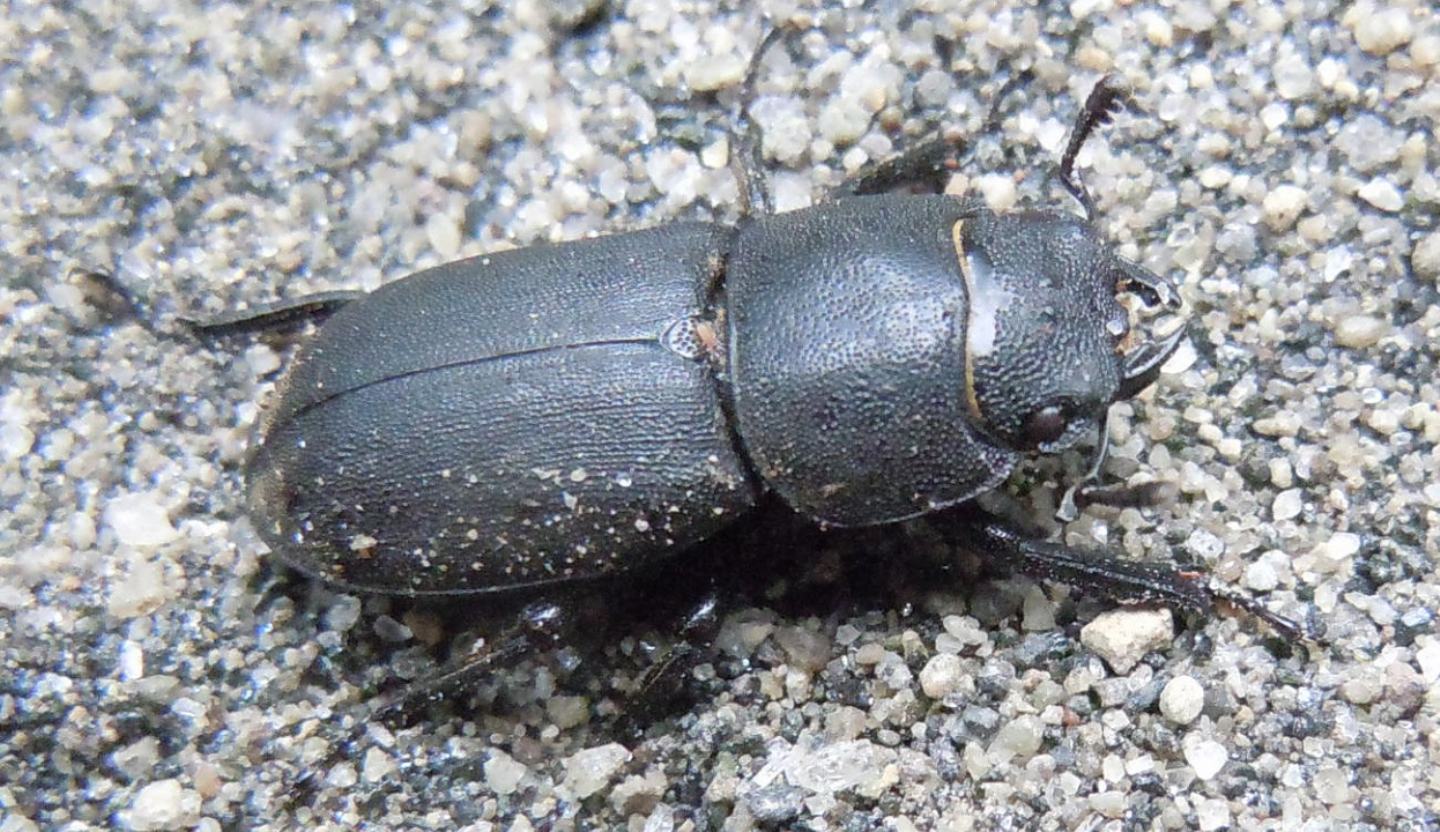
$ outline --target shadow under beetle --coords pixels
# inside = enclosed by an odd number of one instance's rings
[[[328,583],[356,591],[411,596],[480,595],[625,573],[654,557],[676,553],[741,517],[768,491],[823,525],[864,527],[933,514],[946,534],[1019,571],[1127,602],[1162,602],[1207,613],[1221,601],[1242,606],[1290,638],[1307,634],[1299,625],[1200,574],[1056,545],[965,504],[1003,483],[1025,454],[1058,452],[1099,433],[1093,480],[1104,458],[1107,410],[1151,384],[1184,337],[1137,338],[1118,295],[1133,292],[1148,305],[1180,305],[1174,284],[1117,254],[1091,223],[1092,205],[1072,166],[1080,146],[1122,103],[1118,87],[1103,78],[1082,108],[1057,173],[1086,216],[1051,209],[997,214],[977,202],[938,194],[953,143],[937,136],[861,175],[827,202],[777,215],[756,164],[754,127],[733,142],[746,214],[737,225],[697,222],[476,257],[423,271],[364,295],[341,293],[309,298],[207,324],[209,333],[269,327],[293,317],[332,313],[283,378],[248,465],[249,507],[260,533],[286,564]],[[544,599],[528,608],[524,622],[466,663],[492,665],[559,631],[563,609]],[[756,50],[740,108],[747,127],[757,65],[778,29]],[[710,602],[686,624],[697,631],[715,616]],[[934,194],[871,193],[919,183]]]

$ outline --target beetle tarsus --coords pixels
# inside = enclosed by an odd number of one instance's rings
[[[496,668],[506,666],[533,652],[559,644],[571,629],[572,618],[561,605],[550,602],[535,602],[525,607],[518,616],[518,620],[494,640],[483,643],[445,670],[410,683],[397,692],[372,703],[364,715],[352,724],[345,739],[334,743],[332,749],[317,770],[327,771],[348,757],[357,756],[357,749],[369,726],[377,722],[393,728],[407,726],[423,704],[439,701]],[[290,808],[305,801],[312,789],[303,778],[294,785],[286,805]]]
[[[1005,114],[1004,104],[1011,94],[1033,79],[1034,75],[1033,71],[1029,69],[1024,69],[1017,72],[1003,83],[992,99],[990,108],[981,129],[981,133],[987,133],[997,130],[1000,126]]]
[[[828,198],[832,200],[909,189],[916,193],[942,193],[968,144],[963,138],[944,126],[937,126],[906,151],[887,158],[873,161],[829,192]],[[731,161],[739,185],[742,214],[749,215],[774,213],[774,204],[762,167],[760,132],[749,114],[755,98],[761,62],[776,42],[797,31],[777,26],[766,33],[753,55],[742,83],[739,125],[731,132],[733,149]],[[1031,77],[1025,70],[1009,80],[997,93],[984,129],[988,131],[998,125],[1001,105],[1008,95]]]

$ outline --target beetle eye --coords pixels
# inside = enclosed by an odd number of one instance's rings
[[[1056,441],[1065,433],[1068,421],[1061,407],[1056,405],[1050,405],[1031,414],[1026,421],[1023,429],[1026,442],[1032,447]]]

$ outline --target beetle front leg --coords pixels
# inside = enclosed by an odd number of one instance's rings
[[[1062,583],[1122,604],[1160,603],[1210,616],[1228,605],[1244,610],[1270,625],[1275,631],[1286,638],[1318,641],[1318,636],[1305,625],[1269,610],[1251,595],[1221,584],[1207,573],[1162,565],[1121,559],[1106,552],[1075,548],[1025,533],[1011,523],[984,512],[969,507],[949,512],[942,519],[942,528],[961,545],[969,546],[985,557],[1034,578]]]
[[[943,193],[953,172],[958,168],[959,158],[966,146],[962,138],[948,135],[946,128],[937,128],[917,144],[898,154],[885,159],[872,161],[829,192],[828,199],[835,199],[890,192],[905,188],[924,193]]]

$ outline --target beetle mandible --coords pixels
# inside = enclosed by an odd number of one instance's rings
[[[337,587],[396,596],[478,595],[618,574],[695,543],[742,516],[768,491],[821,524],[850,527],[891,523],[960,506],[1003,483],[1024,455],[1058,452],[1099,434],[1093,478],[1104,458],[1108,408],[1148,387],[1183,340],[1183,329],[1157,339],[1134,334],[1119,294],[1132,292],[1148,305],[1179,306],[1175,284],[1118,255],[1092,222],[1093,206],[1073,167],[1080,146],[1123,102],[1119,86],[1101,79],[1080,112],[1058,169],[1059,180],[1084,208],[1084,217],[1057,208],[998,214],[978,202],[937,193],[877,193],[941,179],[940,155],[956,148],[938,136],[853,180],[837,197],[805,209],[775,214],[755,165],[754,130],[734,141],[744,215],[739,223],[695,222],[475,257],[422,271],[367,294],[310,298],[212,323],[211,332],[268,325],[297,314],[334,311],[283,376],[247,468],[249,508],[261,535],[286,564]],[[1202,575],[1050,543],[995,517],[968,511],[969,544],[1023,572],[1071,583],[1123,602],[1159,601],[1206,612],[1222,600],[1242,606],[1291,637],[1302,627]],[[756,68],[778,29],[759,46],[745,82],[741,113],[747,124]]]

